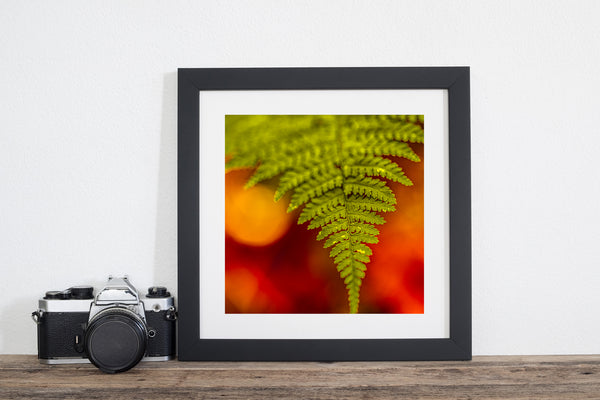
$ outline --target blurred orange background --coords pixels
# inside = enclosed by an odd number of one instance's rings
[[[249,189],[242,187],[254,170],[232,170],[225,175],[225,313],[349,313],[346,288],[327,249],[322,248],[324,241],[316,241],[317,230],[307,230],[308,223],[297,225],[299,211],[286,213],[289,197],[285,197],[275,203],[273,199],[278,177]],[[373,251],[360,292],[359,313],[424,313],[424,240],[423,175],[424,157],[422,144],[411,144],[412,149],[422,158],[420,164],[398,158],[393,158],[415,185],[407,187],[397,183],[387,182],[396,195],[397,203],[395,212],[381,213],[387,222],[376,227],[380,230],[379,243],[369,245]]]

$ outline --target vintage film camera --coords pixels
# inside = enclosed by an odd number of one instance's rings
[[[76,286],[63,291],[49,291],[39,302],[39,309],[31,314],[37,324],[38,332],[38,357],[41,363],[52,364],[91,362],[101,370],[108,373],[123,372],[137,365],[139,361],[162,361],[171,359],[176,355],[175,348],[176,311],[173,298],[165,287],[151,287],[142,299],[127,277],[114,278],[109,276],[108,282],[94,299],[92,286]]]

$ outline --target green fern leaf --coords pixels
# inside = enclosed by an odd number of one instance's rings
[[[379,156],[383,155],[401,157],[418,163],[420,160],[417,154],[412,150],[407,143],[389,141],[380,143],[375,142],[360,144],[347,148],[346,152],[349,157],[364,156]]]
[[[364,210],[358,210],[354,212],[348,212],[347,214],[348,218],[351,223],[363,222],[369,224],[381,224],[385,223],[385,219],[378,214]]]
[[[343,220],[339,221],[335,221],[328,224],[323,227],[317,236],[317,240],[320,240],[325,238],[331,234],[337,232],[344,230],[348,230],[348,221],[346,220]]]
[[[356,136],[382,137],[389,140],[393,139],[398,141],[414,143],[423,143],[424,137],[422,126],[424,121],[423,116],[411,116],[408,118],[405,116],[355,116],[352,127]]]
[[[340,254],[340,253],[349,248],[350,244],[348,241],[344,241],[337,244],[333,246],[334,247],[330,250],[329,257],[334,258]],[[338,264],[337,260],[335,264]]]
[[[391,160],[380,157],[370,157],[362,158],[355,161],[351,161],[343,167],[343,172],[345,177],[355,176],[354,177],[368,176],[373,177],[373,176],[385,178],[392,181],[401,183],[407,186],[412,186],[412,181],[408,178],[397,164]]]
[[[313,229],[317,228],[322,227],[334,221],[345,219],[347,219],[347,212],[345,206],[341,205],[330,210],[330,212],[324,214],[313,219],[308,226],[308,229]]]
[[[353,195],[349,196],[347,206],[349,212],[360,210],[374,211],[379,212],[391,212],[395,211],[394,205],[383,203],[378,200],[358,197],[358,196]]]
[[[343,192],[339,187],[330,191],[317,198],[313,199],[304,206],[298,220],[298,224],[302,224],[317,217],[327,213],[339,205],[343,205],[345,201],[345,196]]]
[[[314,198],[317,198],[328,192],[335,188],[342,187],[344,180],[342,175],[339,171],[331,175],[323,175],[315,179],[311,179],[303,184],[296,188],[292,197],[287,211],[291,211],[303,204]]]
[[[413,184],[398,164],[387,157],[399,157],[416,163],[421,160],[408,143],[424,143],[423,115],[256,115],[252,116],[232,115],[226,117],[226,170],[241,168],[256,168],[246,183],[246,188],[279,176],[279,181],[274,197],[276,202],[287,193],[291,193],[288,212],[301,207],[298,224],[308,223],[307,229],[319,229],[316,240],[324,240],[323,248],[331,248],[329,253],[347,289],[350,313],[358,312],[361,286],[373,251],[369,245],[378,243],[379,230],[375,226],[386,222],[381,213],[395,211],[396,198],[386,182],[390,181],[409,186]]]
[[[361,178],[349,178],[345,180],[343,190],[347,196],[352,194],[367,197],[384,202],[384,203],[392,205],[396,204],[396,200],[394,195],[390,188],[383,181],[366,177]]]
[[[301,169],[295,168],[290,168],[281,175],[280,182],[275,194],[275,201],[277,201],[287,192],[294,189],[308,180],[317,177],[335,169],[335,164],[328,160],[324,160],[324,161],[312,168]]]
[[[245,155],[243,156],[235,157],[226,162],[225,166],[227,171],[228,170],[242,168],[249,168],[254,166],[258,163],[258,158],[254,155]]]
[[[370,224],[366,223],[359,222],[355,222],[350,224],[349,229],[352,233],[364,233],[376,236],[380,233],[379,230]]]

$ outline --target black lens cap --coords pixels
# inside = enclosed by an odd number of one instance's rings
[[[158,286],[154,286],[149,288],[148,287],[148,292],[146,296],[146,297],[151,298],[164,298],[169,297],[171,296],[166,287]]]
[[[71,292],[68,288],[67,290],[61,291],[47,291],[45,294],[44,299],[51,300],[49,299],[65,300],[70,298],[71,296]]]
[[[71,294],[71,298],[76,299],[93,299],[93,287],[91,286],[76,286],[70,288]]]
[[[145,354],[147,343],[147,333],[142,321],[130,313],[119,309],[109,309],[100,317],[91,321],[86,330],[84,342],[87,355],[91,362],[104,372],[111,373],[124,372],[138,364]]]

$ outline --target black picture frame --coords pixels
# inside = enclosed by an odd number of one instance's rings
[[[471,359],[471,220],[470,157],[470,72],[468,67],[385,67],[376,68],[183,68],[178,70],[178,322],[178,359],[184,361],[302,361],[467,360]],[[243,90],[315,90],[319,89],[335,90],[344,89],[446,89],[448,94],[449,198],[449,338],[409,339],[206,339],[200,337],[199,318],[199,223],[199,123],[200,119],[199,96],[200,91]]]

